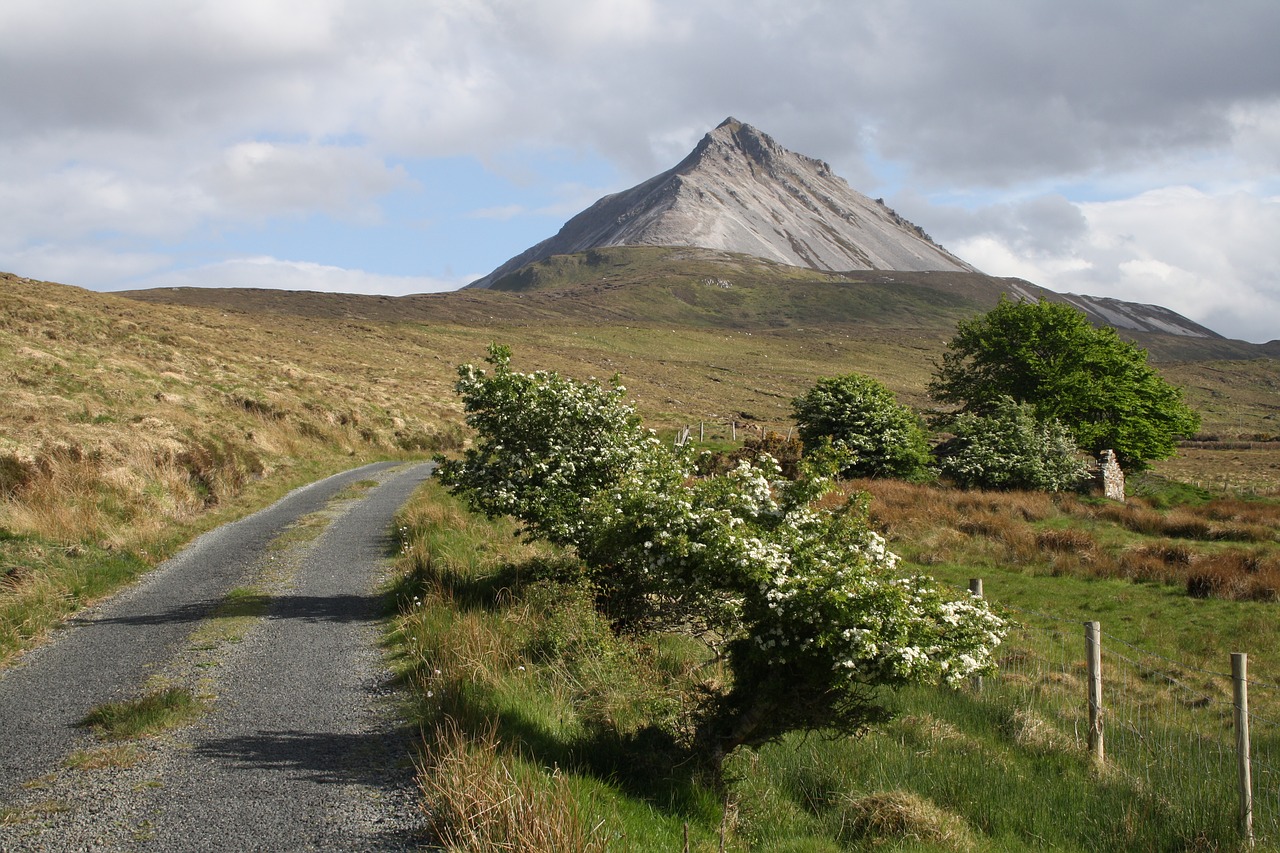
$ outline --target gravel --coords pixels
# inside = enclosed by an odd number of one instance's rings
[[[412,735],[396,715],[396,696],[378,648],[380,605],[375,590],[395,549],[391,518],[432,466],[382,463],[343,473],[299,490],[260,513],[205,535],[129,590],[79,616],[55,640],[28,654],[0,677],[0,850],[409,850],[425,846],[412,765]],[[158,686],[185,686],[211,701],[211,710],[192,725],[133,743],[101,770],[70,766],[69,757],[102,755],[107,745],[75,724],[96,704],[140,695]],[[228,590],[252,587],[265,597],[266,613],[230,632],[210,617]],[[304,515],[328,520],[318,537],[272,548],[272,541]],[[343,488],[370,479],[380,483],[356,498],[332,501]]]

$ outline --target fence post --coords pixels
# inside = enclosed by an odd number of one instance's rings
[[[700,444],[705,443],[705,421],[700,421],[700,425],[699,440]]]
[[[983,598],[983,580],[980,578],[971,578],[969,581],[969,590],[972,596],[980,599]],[[975,692],[981,692],[983,688],[983,676],[977,675],[972,678],[971,683]]]
[[[731,440],[736,441],[736,419],[731,421]]]
[[[1239,791],[1239,821],[1241,835],[1247,845],[1252,847],[1254,842],[1253,831],[1253,813],[1248,700],[1247,663],[1247,653],[1232,653],[1231,657],[1233,684]]]
[[[1088,671],[1089,695],[1089,715],[1088,746],[1095,759],[1101,764],[1105,759],[1103,723],[1100,621],[1085,622],[1086,651]]]

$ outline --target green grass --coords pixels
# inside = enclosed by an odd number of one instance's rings
[[[268,503],[292,487],[361,461],[459,446],[461,412],[449,393],[458,361],[479,361],[493,339],[513,346],[518,369],[555,369],[578,378],[620,375],[646,421],[665,431],[706,421],[709,446],[727,450],[731,421],[787,432],[791,401],[820,377],[855,371],[876,377],[917,408],[928,405],[924,389],[956,318],[986,310],[989,285],[974,278],[943,283],[959,296],[940,302],[929,276],[870,275],[854,281],[732,258],[673,266],[669,252],[622,252],[569,261],[530,293],[455,293],[387,303],[337,295],[240,295],[234,311],[218,293],[183,293],[208,307],[151,304],[7,277],[0,289],[0,390],[8,403],[0,413],[0,665],[40,639],[64,615],[128,582],[199,533]],[[707,676],[695,651],[656,637],[638,651],[614,648],[594,634],[548,633],[545,600],[556,582],[556,554],[512,552],[509,534],[455,514],[447,531],[413,525],[410,557],[431,560],[434,574],[414,574],[421,612],[402,629],[404,678],[432,695],[423,715],[454,710],[482,735],[481,721],[500,720],[500,757],[570,781],[556,796],[591,791],[584,813],[603,814],[615,849],[679,849],[687,820],[695,849],[715,849],[726,825],[732,849],[832,849],[873,843],[828,830],[831,824],[887,826],[914,801],[868,788],[824,817],[774,786],[767,766],[732,786],[727,818],[722,795],[681,779],[643,721],[662,722],[687,679]],[[983,575],[991,598],[1034,610],[1055,607],[1070,621],[1101,617],[1108,632],[1176,658],[1218,669],[1223,652],[1240,643],[1261,673],[1275,673],[1276,640],[1270,602],[1187,598],[1183,570],[1152,557],[1144,564],[1164,574],[1138,584],[1124,577],[1143,561],[1123,561],[1126,550],[1191,551],[1206,558],[1238,546],[1274,555],[1275,541],[1194,541],[1133,530],[1112,519],[1031,507],[1036,518],[1012,524],[974,503],[954,523],[927,511],[916,524],[887,518],[886,530],[914,565],[957,583]],[[1205,429],[1225,440],[1271,432],[1276,363],[1220,343],[1165,342],[1160,369],[1205,413]],[[1205,491],[1280,494],[1280,445],[1237,447],[1225,443],[1187,449],[1133,484],[1156,507],[1198,509]],[[1093,536],[1089,554],[1041,549],[1038,536],[1052,532]],[[914,792],[948,813],[964,814],[981,847],[1007,845],[971,813]],[[774,807],[816,832],[789,839],[767,833]],[[940,844],[903,817],[897,846]],[[1045,847],[1028,830],[1012,831],[1020,844]],[[1239,523],[1211,518],[1206,529]],[[587,649],[568,659],[554,649]]]
[[[1019,565],[999,558],[1017,538],[994,522],[966,538],[951,560],[926,566],[942,582],[964,589],[970,577],[983,576],[986,594],[1020,624],[1001,650],[1002,673],[984,680],[981,692],[920,687],[884,694],[897,718],[859,739],[793,735],[756,752],[741,751],[730,758],[723,788],[693,776],[674,731],[683,695],[700,679],[714,678],[701,645],[663,636],[625,644],[604,629],[561,556],[512,540],[510,526],[471,517],[436,486],[428,486],[401,515],[402,538],[409,546],[395,594],[402,605],[391,647],[401,679],[418,694],[417,719],[428,733],[427,762],[460,761],[457,745],[442,752],[447,726],[457,726],[475,761],[546,795],[493,831],[505,838],[512,821],[595,828],[581,849],[680,850],[687,824],[691,850],[736,850],[1237,850],[1227,652],[1247,649],[1256,686],[1255,760],[1264,768],[1280,758],[1280,734],[1266,721],[1280,719],[1280,629],[1270,602],[1191,598],[1182,586],[1054,571],[1050,563]],[[1084,740],[1083,621],[1103,622],[1109,760],[1100,768],[1088,754]],[[1067,529],[1096,503],[1065,512],[1050,500],[1029,496],[954,494],[968,514],[1009,509],[1027,529]],[[425,807],[473,828],[502,798],[483,794],[480,775],[450,775],[452,789],[428,786]],[[1090,535],[1123,546],[1147,539],[1113,520],[1093,518]],[[1260,850],[1280,840],[1280,814],[1261,802],[1256,813]],[[933,524],[946,524],[945,511],[925,501],[916,508]],[[933,500],[925,487],[913,487],[917,501]],[[472,810],[440,807],[446,803],[469,802]],[[1259,769],[1259,790],[1272,783]],[[893,516],[902,536],[909,522]],[[473,839],[474,849],[498,849]]]
[[[155,735],[184,724],[205,712],[207,705],[186,688],[169,688],[148,693],[135,699],[104,704],[95,708],[80,721],[79,725],[92,729],[102,738],[112,741],[137,739]]]
[[[188,639],[189,647],[198,650],[213,650],[223,643],[239,643],[247,632],[269,612],[271,598],[254,587],[239,587],[229,591],[207,620],[203,621]]]
[[[327,512],[321,511],[302,516],[279,535],[273,539],[269,546],[269,550],[279,552],[288,550],[299,545],[314,541],[324,532],[332,521],[332,517]]]

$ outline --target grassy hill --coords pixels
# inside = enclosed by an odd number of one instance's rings
[[[126,294],[148,302],[320,320],[439,327],[509,342],[526,366],[562,370],[576,376],[624,374],[642,412],[661,427],[737,419],[785,430],[789,423],[789,401],[819,377],[854,371],[873,375],[918,409],[929,406],[925,387],[957,321],[989,310],[1004,293],[1061,298],[1026,282],[977,274],[876,272],[826,273],[706,250],[650,247],[618,247],[547,259],[499,280],[493,289],[389,298],[254,290],[163,289]],[[1226,487],[1280,488],[1280,469],[1270,439],[1280,434],[1280,348],[1224,339],[1121,332],[1146,350],[1168,380],[1186,389],[1189,402],[1202,413],[1206,441],[1190,448],[1168,468],[1174,477]]]
[[[491,530],[428,495],[406,511],[401,663],[406,679],[422,688],[424,724],[445,707],[464,728],[462,741],[441,733],[432,756],[497,796],[519,777],[532,815],[600,814],[618,849],[678,849],[687,824],[694,849],[772,850],[897,849],[1025,849],[1029,844],[1066,849],[1223,849],[1231,816],[1205,816],[1182,782],[1230,771],[1120,763],[1103,773],[1078,756],[1080,671],[1066,659],[1083,619],[1103,617],[1114,637],[1157,654],[1125,676],[1135,721],[1160,708],[1201,708],[1204,690],[1219,690],[1222,652],[1247,647],[1268,690],[1255,702],[1276,719],[1280,637],[1275,630],[1276,496],[1280,494],[1280,365],[1271,349],[1237,342],[1148,336],[1153,361],[1204,415],[1204,434],[1138,485],[1153,497],[1124,508],[1037,496],[994,496],[872,482],[874,520],[912,566],[956,584],[983,575],[991,599],[1016,607],[1025,630],[1003,663],[1013,680],[984,696],[911,692],[899,700],[900,721],[856,743],[795,740],[742,761],[728,790],[707,789],[674,777],[653,743],[638,739],[649,718],[705,671],[688,648],[617,649],[582,612],[554,609],[583,603],[527,581],[557,558],[517,548],[506,529]],[[252,290],[161,290],[114,296],[10,276],[0,278],[0,651],[0,664],[39,639],[62,615],[128,581],[202,530],[264,504],[291,486],[367,459],[419,455],[460,445],[461,415],[452,388],[457,363],[481,360],[491,340],[511,345],[517,369],[549,368],[583,379],[620,373],[646,422],[663,430],[704,423],[708,445],[760,428],[788,430],[790,401],[818,378],[857,370],[881,380],[912,406],[927,407],[925,386],[957,320],[991,308],[1008,280],[942,273],[827,275],[740,258],[662,250],[609,251],[549,260],[496,290],[390,298]],[[1214,742],[1226,724],[1216,699],[1191,738]],[[532,641],[565,654],[528,659]],[[454,789],[431,791],[442,816]],[[1184,755],[1163,741],[1141,754]],[[1216,501],[1186,483],[1243,498]],[[1160,731],[1185,732],[1171,711]],[[1265,746],[1280,767],[1280,734]],[[1194,693],[1170,699],[1176,682]]]
[[[295,318],[286,323],[230,312],[153,305],[7,275],[0,282],[0,510],[0,662],[44,632],[56,618],[128,580],[200,530],[268,501],[288,488],[364,460],[450,447],[459,441],[458,412],[450,390],[450,368],[436,353],[463,351],[468,345],[425,330]]]

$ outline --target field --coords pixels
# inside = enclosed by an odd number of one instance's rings
[[[1008,645],[1004,675],[973,691],[908,691],[895,698],[899,719],[859,740],[799,739],[737,757],[724,787],[682,775],[670,727],[689,688],[717,671],[698,649],[661,636],[621,645],[595,618],[585,598],[557,577],[565,556],[514,543],[509,530],[472,519],[434,490],[406,510],[398,628],[389,652],[420,697],[439,833],[465,849],[500,849],[505,837],[522,849],[682,849],[789,850],[882,849],[1233,849],[1236,843],[1229,720],[1228,652],[1249,652],[1260,766],[1259,834],[1265,844],[1280,842],[1277,798],[1280,638],[1274,613],[1280,580],[1280,442],[1276,441],[1280,367],[1269,349],[1233,343],[1143,340],[1158,367],[1204,416],[1203,435],[1129,485],[1137,498],[1124,506],[1087,498],[974,494],[884,482],[849,484],[872,494],[873,520],[912,567],[962,588],[972,577],[1023,626]],[[791,400],[818,378],[857,370],[881,380],[911,406],[928,407],[925,386],[957,318],[974,314],[978,291],[939,302],[927,282],[793,280],[720,266],[689,268],[682,280],[625,257],[636,287],[572,265],[522,293],[466,293],[398,300],[250,291],[155,293],[138,300],[6,276],[0,284],[0,666],[47,635],[68,613],[132,580],[199,532],[263,505],[293,486],[365,460],[455,451],[466,438],[452,384],[458,362],[480,361],[491,340],[511,345],[516,369],[554,369],[582,379],[620,374],[644,420],[668,440],[679,427],[718,449],[765,430],[787,432]],[[1112,761],[1100,769],[1084,755],[1081,621],[1102,620],[1109,668],[1119,679]]]
[[[1161,511],[1146,503],[1124,508],[1098,501],[1036,495],[952,493],[925,486],[868,482],[882,524],[910,565],[962,589],[975,574],[1018,626],[1001,650],[1001,673],[965,689],[913,688],[888,698],[897,719],[859,739],[793,735],[761,750],[736,754],[722,785],[698,778],[681,747],[679,718],[690,692],[725,675],[696,642],[657,634],[632,643],[612,637],[561,555],[512,540],[510,526],[475,519],[433,485],[402,513],[401,610],[392,646],[400,676],[418,692],[418,720],[428,735],[422,774],[425,806],[452,849],[699,850],[1231,850],[1243,847],[1237,825],[1228,651],[1248,650],[1251,663],[1257,846],[1271,850],[1280,839],[1280,669],[1280,631],[1274,618],[1279,504],[1249,502],[1253,518],[1271,537],[1247,546],[1272,576],[1265,594],[1216,596],[1195,575],[1226,553],[1216,542],[1137,521],[1201,519],[1209,527],[1243,508],[1228,501]],[[1107,761],[1098,763],[1087,750],[1087,695],[1082,622],[1103,622]]]

